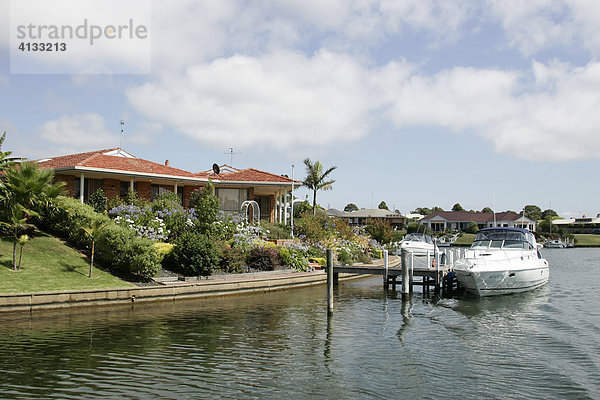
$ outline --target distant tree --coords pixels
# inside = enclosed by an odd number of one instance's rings
[[[427,216],[428,215],[432,214],[432,210],[428,208],[424,207],[420,207],[412,211],[411,213],[419,214]]]
[[[457,212],[461,211],[465,211],[463,207],[458,203],[457,203],[452,207],[452,211]]]
[[[312,208],[308,200],[305,200],[301,202],[295,202],[294,205],[294,218],[298,218],[312,209]]]
[[[385,201],[381,201],[379,205],[378,204],[378,209],[384,209],[389,210],[389,208],[386,203]]]
[[[407,233],[413,233],[421,231],[423,231],[423,228],[419,223],[415,222],[407,225]]]
[[[552,218],[558,217],[559,216],[555,211],[551,209],[547,209],[542,212],[542,218],[545,219],[549,216]]]
[[[432,215],[434,213],[441,212],[445,211],[441,208],[436,206],[434,206],[431,210]]]
[[[490,207],[486,207],[482,209],[481,212],[484,213],[493,213],[493,211]]]
[[[350,203],[345,206],[344,211],[349,212],[356,211],[360,210],[359,209],[357,205],[353,203]]]
[[[469,225],[465,230],[466,233],[470,233],[475,234],[480,231],[479,230],[478,224],[475,222],[473,221],[469,223]]]
[[[303,182],[303,185],[313,191],[313,215],[316,215],[316,208],[317,190],[331,190],[336,180],[327,180],[329,174],[330,174],[337,168],[336,166],[330,167],[326,171],[319,161],[312,163],[309,157],[304,160],[307,175]]]
[[[379,220],[371,220],[365,228],[365,232],[369,234],[374,240],[383,245],[390,243],[394,237],[394,231],[390,224],[387,222]]]
[[[524,208],[524,212],[526,217],[531,219],[535,221],[541,220],[542,218],[542,213],[541,208],[535,205],[526,205]]]

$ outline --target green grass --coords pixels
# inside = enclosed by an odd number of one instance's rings
[[[66,245],[60,240],[52,236],[40,232],[36,237],[30,240],[23,249],[23,257],[20,271],[12,271],[12,254],[13,242],[6,238],[0,238],[0,293],[19,293],[66,290],[95,289],[118,288],[127,287],[132,285],[100,269],[94,267],[92,278],[88,278],[89,268],[89,262],[88,258]],[[17,247],[17,263],[18,259],[19,247]]]
[[[475,237],[475,234],[465,233],[463,233],[463,235],[457,239],[454,243],[454,245],[469,246],[472,244]]]
[[[576,240],[575,245],[576,246],[599,246],[600,248],[600,235],[586,234],[575,234],[574,236]]]

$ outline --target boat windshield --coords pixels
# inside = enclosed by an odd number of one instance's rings
[[[532,233],[524,231],[503,229],[486,229],[477,234],[473,243],[471,246],[472,249],[493,248],[518,249],[535,249],[535,239]]]
[[[422,234],[423,233],[412,233],[406,235],[403,240],[406,241],[410,241],[425,242],[431,244],[433,243],[431,236]]]

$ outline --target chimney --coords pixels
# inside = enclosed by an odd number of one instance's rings
[[[164,166],[169,166],[169,160],[166,160],[164,164],[166,165]]]

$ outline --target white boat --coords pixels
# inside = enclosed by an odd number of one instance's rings
[[[443,236],[437,239],[436,244],[439,247],[449,247],[457,240],[458,236],[458,234],[457,234],[453,236]]]
[[[566,246],[565,242],[564,244],[560,239],[550,239],[545,242],[544,247],[549,248],[565,248]]]
[[[454,271],[461,285],[468,291],[480,296],[487,296],[523,292],[538,288],[546,284],[549,278],[549,264],[541,255],[538,250],[534,235],[525,228],[483,228],[476,236],[472,245],[465,253],[464,258],[459,259],[454,265]]]
[[[406,235],[400,243],[400,250],[405,249],[412,252],[415,255],[426,255],[429,251],[432,255],[434,253],[435,247],[432,237],[428,235],[421,233],[411,233]]]

